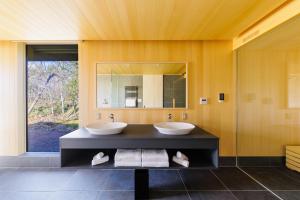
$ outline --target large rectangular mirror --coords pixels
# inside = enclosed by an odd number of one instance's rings
[[[97,103],[97,108],[187,108],[187,63],[97,63],[96,69]]]

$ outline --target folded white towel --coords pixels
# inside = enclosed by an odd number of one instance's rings
[[[176,163],[185,167],[189,167],[189,161],[188,160],[184,160],[177,157],[178,156],[173,156],[172,160]]]
[[[148,161],[142,161],[142,167],[169,167],[169,163],[168,161],[162,162]]]
[[[100,159],[104,157],[104,153],[102,152],[100,152],[94,156],[93,159]]]
[[[141,166],[141,149],[118,149],[116,153],[114,158],[114,162],[116,167],[129,166]]]
[[[114,164],[115,167],[141,167],[141,161],[128,161],[124,160],[126,161],[115,161]]]
[[[120,158],[124,159],[139,158],[141,155],[141,149],[118,149],[115,155],[116,160],[117,159],[122,159]]]
[[[101,164],[109,161],[109,156],[105,156],[101,158],[100,159],[96,158],[93,159],[91,163],[92,165],[93,166]]]
[[[177,151],[176,156],[178,158],[185,160],[189,160],[187,156],[179,151]]]
[[[142,167],[169,167],[169,160],[167,152],[165,149],[143,149],[142,152]]]
[[[164,149],[159,149],[161,150],[155,149],[143,149],[142,152],[142,162],[146,161],[157,162],[167,162],[169,161],[167,151]]]
[[[115,155],[115,160],[133,160],[138,161],[136,160],[141,160],[141,149],[118,149]]]
[[[125,106],[128,107],[136,107],[136,98],[126,98],[125,101]]]

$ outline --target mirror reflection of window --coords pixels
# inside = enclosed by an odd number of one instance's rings
[[[146,108],[163,108],[163,75],[160,74],[156,75],[150,75],[146,74],[148,75],[143,75],[143,89],[144,87],[143,94],[143,107]]]
[[[187,76],[186,63],[97,63],[97,79],[96,83],[97,91],[97,107],[100,108],[186,108],[187,92],[186,88]]]
[[[164,93],[163,107],[168,108],[177,108],[186,107],[186,100],[185,96],[186,90],[186,81],[184,75],[185,74],[181,75],[164,75],[164,82],[163,80],[164,86],[163,85],[164,91],[163,95]]]
[[[97,75],[97,107],[106,108],[110,108],[111,106],[111,76],[109,75]]]

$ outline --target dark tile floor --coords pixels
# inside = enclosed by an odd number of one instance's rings
[[[231,167],[226,167],[213,170],[197,170],[193,169],[185,170],[150,170],[150,199],[179,200],[258,200],[280,199],[295,200],[300,200],[300,174],[284,168],[264,167],[248,167],[242,168],[246,173],[243,172],[237,168]],[[0,168],[0,199],[3,200],[126,200],[134,199],[134,183],[132,170],[111,170],[89,169],[80,169],[14,168]],[[274,195],[258,183],[249,177],[247,173],[275,193],[279,198]]]

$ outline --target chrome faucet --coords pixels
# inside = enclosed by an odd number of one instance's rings
[[[168,115],[168,120],[172,120],[172,114],[170,112]]]
[[[113,113],[111,113],[109,117],[112,121],[113,123],[115,120],[115,118]]]

